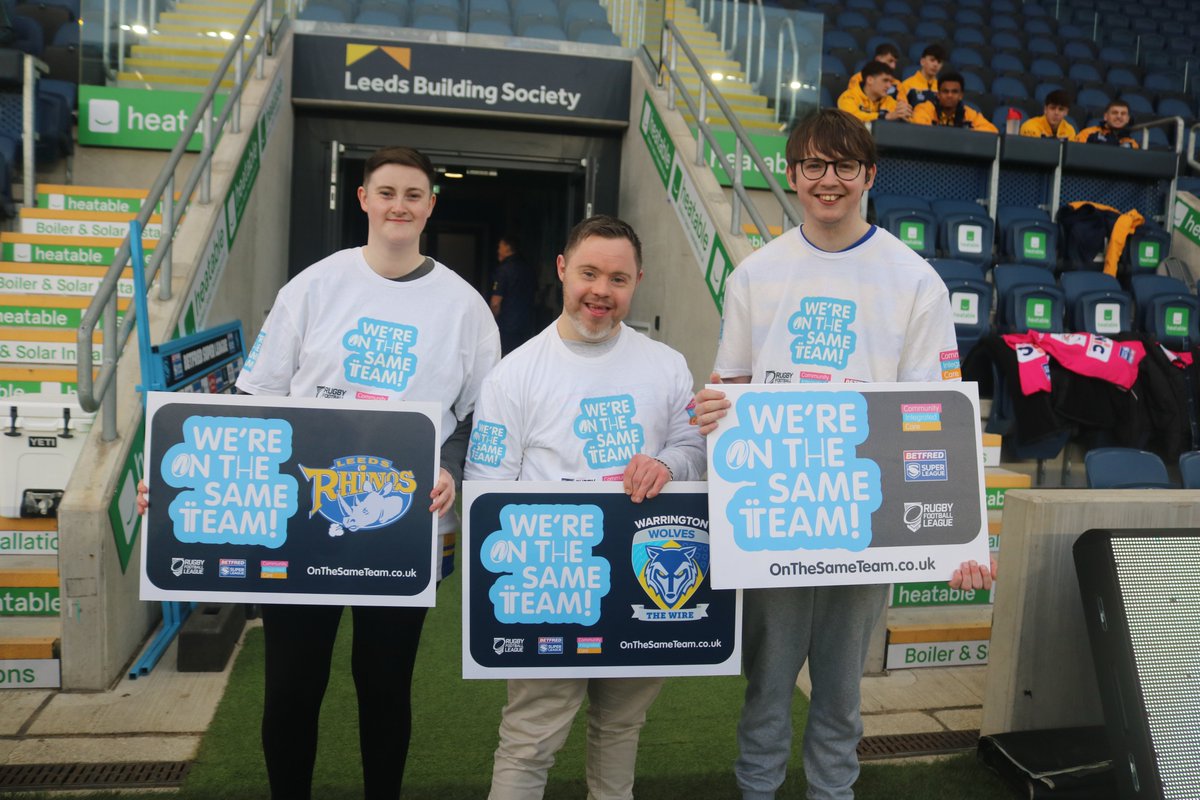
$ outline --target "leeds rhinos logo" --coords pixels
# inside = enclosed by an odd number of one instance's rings
[[[356,455],[336,458],[331,468],[309,468],[301,465],[301,471],[312,486],[312,501],[309,518],[318,513],[330,522],[329,536],[341,536],[345,530],[352,532],[378,529],[391,524],[405,515],[411,506],[417,485],[412,470],[395,470],[390,460],[375,456]]]
[[[631,554],[632,565],[639,584],[656,607],[633,605],[633,618],[643,621],[691,621],[707,617],[707,604],[698,604],[693,608],[683,608],[703,583],[709,571],[709,534],[699,526],[707,527],[706,520],[690,517],[676,518],[659,518],[648,520],[651,527],[637,531],[633,538]]]

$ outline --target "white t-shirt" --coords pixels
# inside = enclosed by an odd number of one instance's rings
[[[450,269],[435,261],[430,273],[408,281],[394,281],[380,276],[366,263],[360,247],[339,251],[305,269],[281,289],[235,385],[251,395],[422,401],[440,403],[442,444],[473,410],[484,378],[500,358],[499,336],[493,316],[482,296]],[[452,511],[439,520],[439,531],[444,534],[458,529],[457,515]]]
[[[451,435],[458,421],[471,413],[483,379],[499,359],[499,337],[493,317],[481,295],[446,266],[435,262],[431,273],[409,281],[394,281],[376,274],[365,261],[360,247],[336,252],[302,272],[282,288],[242,370],[236,385],[247,393],[259,395],[330,398],[395,399],[441,403],[443,440]]]
[[[692,378],[682,355],[622,324],[615,347],[594,358],[570,351],[553,324],[503,359],[484,382],[478,403],[464,473],[467,480],[621,480],[627,462],[639,452],[662,460],[670,468],[674,480],[698,480],[704,472],[705,443],[685,411],[692,398]]]
[[[729,277],[726,287],[722,333],[714,370],[724,379],[749,375],[752,383],[897,382],[955,380],[961,376],[948,290],[931,266],[888,232],[878,227],[848,250],[827,253],[815,247],[795,227],[745,259]]]

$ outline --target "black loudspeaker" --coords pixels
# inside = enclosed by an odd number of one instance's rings
[[[1074,557],[1100,690],[1112,760],[1121,798],[1200,799],[1200,529],[1158,529],[1154,530],[1089,530],[1074,544]]]

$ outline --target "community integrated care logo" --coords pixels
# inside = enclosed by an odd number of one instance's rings
[[[330,522],[329,536],[341,536],[346,531],[354,532],[373,530],[385,527],[402,518],[410,509],[417,486],[413,470],[397,470],[389,459],[370,455],[355,455],[336,458],[330,468],[311,468],[301,465],[301,473],[312,484],[310,518],[318,513]]]
[[[648,597],[654,602],[654,607],[633,604],[633,618],[643,621],[691,621],[707,617],[708,604],[699,604],[692,608],[685,607],[702,584],[709,571],[709,546],[708,521],[697,517],[678,515],[665,515],[637,521],[631,548],[632,565],[639,584]]]

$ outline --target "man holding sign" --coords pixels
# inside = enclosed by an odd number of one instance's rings
[[[704,470],[704,441],[687,422],[692,380],[683,356],[622,324],[641,276],[641,242],[631,227],[621,220],[601,215],[584,220],[572,230],[556,266],[563,285],[564,309],[560,319],[504,359],[483,383],[464,474],[468,480],[621,481],[632,502],[655,497],[669,480],[696,480]],[[662,687],[663,678],[510,679],[494,763],[490,800],[529,800],[542,797],[549,769],[585,696],[589,698],[587,780],[591,800],[631,799],[638,738],[648,709]]]
[[[957,380],[959,376],[955,333],[946,288],[931,267],[891,234],[865,222],[859,211],[863,194],[872,186],[877,169],[873,137],[854,116],[829,108],[800,121],[786,142],[787,178],[804,212],[804,225],[782,235],[741,263],[728,281],[713,383],[841,383]],[[798,674],[808,660],[812,682],[811,705],[804,742],[805,769],[810,800],[851,799],[859,770],[855,747],[861,737],[860,682],[871,633],[886,601],[887,584],[746,590],[744,594],[744,669],[748,683],[738,734],[740,754],[734,769],[745,800],[773,799],[785,776],[791,745],[791,701]],[[695,421],[707,436],[731,407],[723,392],[706,388],[696,395]],[[970,561],[954,574],[960,585],[990,588],[991,572]]]

